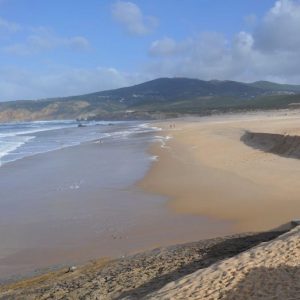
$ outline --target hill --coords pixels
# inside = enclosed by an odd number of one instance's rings
[[[278,92],[288,92],[286,93],[292,92],[299,93],[300,91],[300,85],[296,85],[282,84],[275,83],[267,81],[259,81],[249,84],[250,85],[254,87],[256,87],[264,89],[271,91]]]
[[[262,81],[255,82],[250,84],[232,81],[221,81],[215,80],[207,81],[185,78],[161,78],[129,87],[122,88],[76,96],[38,100],[9,101],[0,103],[0,121],[5,122],[26,120],[87,118],[92,119],[142,119],[169,116],[175,116],[179,114],[207,114],[213,111],[227,111],[247,109],[268,109],[285,108],[300,103],[300,85],[285,85]]]

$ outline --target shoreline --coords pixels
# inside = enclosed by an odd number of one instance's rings
[[[137,185],[150,193],[162,195],[168,198],[168,206],[171,211],[180,214],[206,216],[215,219],[234,223],[232,229],[234,233],[249,231],[267,230],[279,223],[284,223],[291,219],[297,219],[300,215],[300,208],[298,204],[298,196],[300,192],[300,188],[297,183],[300,178],[300,161],[272,153],[265,152],[245,144],[241,139],[245,131],[292,135],[300,135],[300,117],[293,111],[288,116],[286,111],[271,112],[266,116],[259,114],[221,116],[202,119],[188,118],[175,121],[175,129],[170,129],[169,122],[159,123],[163,130],[162,134],[172,136],[162,148],[158,143],[150,148],[150,153],[158,157],[144,178]]]
[[[192,119],[171,120],[176,124],[174,130],[170,130],[169,122],[155,123],[163,128],[160,134],[173,136],[165,144],[158,141],[149,147],[150,155],[157,155],[158,159],[152,162],[150,169],[142,180],[138,180],[135,187],[142,190],[147,194],[168,197],[167,202],[160,207],[169,210],[170,215],[181,216],[186,220],[208,216],[214,222],[222,220],[227,224],[235,224],[225,230],[221,238],[200,238],[199,242],[184,243],[173,241],[174,246],[167,246],[172,243],[169,236],[162,235],[161,240],[170,239],[162,249],[160,245],[154,249],[154,245],[139,249],[117,259],[97,259],[76,268],[75,272],[69,272],[67,268],[35,277],[0,286],[0,298],[9,299],[16,297],[36,295],[38,297],[54,294],[54,300],[70,292],[75,298],[87,295],[101,295],[105,299],[138,299],[156,291],[165,293],[164,285],[178,280],[202,268],[215,269],[214,264],[232,257],[237,261],[240,253],[271,240],[300,224],[298,221],[290,222],[285,226],[270,230],[278,224],[282,224],[291,219],[299,219],[297,202],[290,198],[288,203],[284,202],[287,189],[295,198],[298,192],[297,185],[300,174],[299,161],[291,158],[282,156],[265,150],[274,143],[273,133],[278,140],[278,135],[286,137],[300,133],[300,117],[272,116],[262,124],[260,116],[231,116],[227,118]],[[258,144],[247,145],[241,138],[247,129],[253,132],[263,132],[262,137],[271,139],[266,146],[262,141],[260,133],[258,137],[259,147],[252,147]],[[239,206],[237,201],[241,199],[245,201],[245,186],[250,194],[248,206]],[[182,235],[181,228],[184,222],[172,227],[174,236]],[[140,237],[147,232],[146,227],[142,227],[135,237]],[[271,193],[268,184],[271,180],[276,182]],[[204,257],[206,252],[216,248],[218,252],[212,251],[212,256]],[[197,234],[205,229],[195,225],[194,230]],[[266,202],[261,202],[265,195],[273,196]],[[224,198],[212,197],[211,190]],[[264,223],[259,222],[260,216],[265,216]],[[203,206],[200,200],[208,199]],[[138,253],[148,248],[153,249],[142,253]],[[213,228],[208,226],[208,236]],[[258,198],[252,198],[254,190]],[[293,214],[290,206],[295,204]],[[232,230],[232,234],[228,236],[227,230]],[[216,201],[225,198],[225,203]],[[226,153],[226,161],[221,159]],[[222,155],[218,156],[221,148]],[[215,190],[220,187],[221,192]],[[223,204],[228,205],[225,210]],[[240,216],[236,220],[233,216]],[[228,156],[232,152],[234,156]]]
[[[150,194],[138,188],[135,183],[145,175],[146,167],[140,165],[145,158],[149,167],[153,162],[144,151],[146,135],[142,134],[141,145],[132,145],[130,141],[119,144],[118,142],[98,144],[93,142],[88,142],[75,146],[38,154],[5,164],[0,169],[0,205],[2,216],[0,220],[0,233],[2,240],[0,251],[0,281],[17,280],[21,278],[46,272],[60,266],[87,262],[91,259],[101,257],[117,257],[168,245],[224,235],[228,233],[226,222],[219,222],[205,217],[178,215],[168,210],[165,204],[166,200],[163,196]],[[102,157],[112,157],[103,161]]]

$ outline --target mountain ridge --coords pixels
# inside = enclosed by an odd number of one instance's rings
[[[219,111],[257,109],[285,108],[300,103],[300,85],[281,84],[265,81],[258,81],[251,83],[246,83],[229,80],[204,80],[179,77],[172,78],[159,78],[131,86],[80,95],[64,97],[59,97],[37,100],[23,100],[0,102],[0,122],[49,119],[65,119],[69,118],[86,119],[123,119],[154,118],[179,114],[207,114],[213,111]]]

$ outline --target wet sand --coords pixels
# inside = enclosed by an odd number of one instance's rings
[[[218,236],[230,233],[227,223],[205,217],[178,215],[167,210],[165,197],[146,193],[133,184],[143,176],[152,162],[145,152],[148,144],[147,140],[139,139],[101,144],[93,142],[25,158],[2,166],[0,172],[0,282],[10,279],[18,279],[17,275],[33,275],[41,272],[48,267],[52,269],[66,265],[82,263],[90,259],[102,257],[119,257],[154,247]],[[145,159],[150,160],[145,165]]]
[[[175,128],[170,128],[167,122],[161,124],[167,135],[171,136],[164,147],[157,145],[151,148],[151,154],[159,156],[159,160],[155,163],[140,185],[144,190],[169,197],[168,205],[173,212],[184,214],[207,216],[221,220],[229,221],[234,223],[233,230],[237,232],[266,230],[293,219],[299,219],[300,213],[299,197],[300,191],[300,160],[294,158],[293,152],[286,151],[284,156],[254,145],[249,145],[241,140],[246,131],[284,135],[300,135],[300,119],[298,111],[277,111],[279,112],[257,113],[241,115],[221,116],[175,121]]]

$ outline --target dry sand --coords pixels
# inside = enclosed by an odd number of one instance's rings
[[[284,156],[263,151],[250,146],[241,141],[241,137],[248,131],[262,133],[274,133],[282,135],[300,135],[300,113],[296,111],[291,112],[279,111],[281,112],[260,113],[181,120],[176,122],[175,128],[169,129],[169,123],[160,124],[165,130],[164,134],[172,137],[162,148],[160,144],[155,145],[150,151],[159,158],[140,185],[141,187],[148,191],[169,197],[168,207],[179,213],[195,214],[234,222],[234,232],[266,230],[293,219],[298,219],[300,215],[299,195],[300,191],[300,160],[294,159],[291,151],[287,150],[283,154]],[[299,141],[295,144],[291,144],[289,148],[299,148]],[[265,149],[264,145],[257,145]]]
[[[239,299],[247,300],[254,299],[258,300],[262,299],[266,300],[271,299],[300,299],[300,228],[299,226],[287,233],[270,242],[264,243],[232,258],[223,261],[184,277],[167,285],[159,291],[150,295],[145,299],[224,299],[228,300]]]

